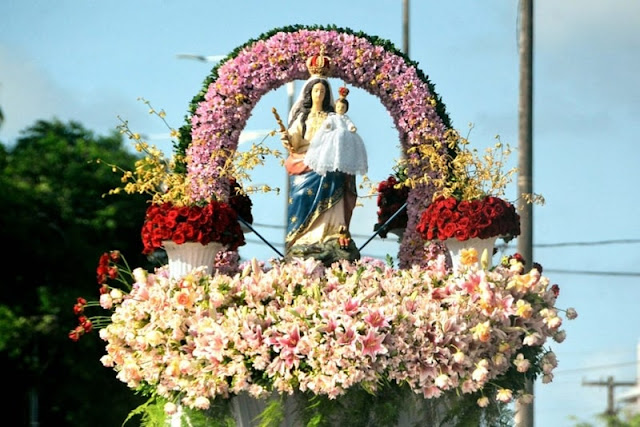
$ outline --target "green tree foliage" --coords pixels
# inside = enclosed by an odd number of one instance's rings
[[[622,411],[614,415],[602,414],[597,416],[597,423],[586,422],[580,421],[575,424],[575,427],[598,427],[602,426],[609,427],[640,427],[640,413],[629,411]],[[572,417],[573,419],[577,419],[577,417]]]
[[[120,177],[108,167],[94,161],[99,159],[131,169],[136,159],[124,146],[122,136],[115,131],[110,136],[96,136],[76,122],[63,123],[55,120],[38,122],[25,130],[10,149],[0,145],[0,187],[0,230],[5,245],[2,263],[4,272],[3,290],[0,296],[0,360],[8,377],[4,383],[10,385],[12,399],[2,399],[5,414],[12,414],[16,425],[28,425],[36,412],[40,426],[113,426],[121,424],[129,410],[141,402],[116,378],[114,372],[102,366],[99,360],[104,351],[104,344],[95,331],[74,344],[66,335],[78,324],[72,309],[77,297],[98,299],[98,287],[95,270],[101,253],[114,249],[120,249],[134,265],[147,266],[147,260],[143,257],[140,230],[147,202],[142,196],[102,196],[111,188],[118,186]]]

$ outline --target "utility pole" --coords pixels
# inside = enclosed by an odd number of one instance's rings
[[[409,0],[403,0],[403,52],[408,58],[409,54]]]
[[[583,386],[603,386],[607,387],[607,408],[604,415],[612,416],[616,415],[615,403],[614,396],[614,391],[615,387],[625,386],[626,387],[635,386],[637,383],[627,381],[615,382],[613,376],[609,376],[606,381],[587,381],[583,380],[582,383]]]
[[[519,19],[520,23],[519,42],[520,69],[519,92],[519,151],[518,184],[518,211],[521,223],[521,232],[518,238],[518,250],[530,268],[533,262],[532,221],[533,212],[532,205],[523,201],[521,194],[533,194],[532,175],[532,127],[533,72],[533,0],[520,0]],[[516,427],[534,427],[534,402],[527,404],[517,400],[515,406],[515,417]],[[534,383],[529,378],[525,385],[525,393],[533,394]]]
[[[0,127],[1,127],[4,121],[4,115],[1,107],[0,110]],[[2,85],[0,82],[0,87],[1,89]]]
[[[409,58],[409,25],[410,21],[409,4],[409,0],[403,0],[403,21],[402,25],[403,29],[402,31],[403,35],[403,53]],[[401,154],[404,159],[406,156],[406,151],[402,148]],[[402,142],[403,146],[406,146],[406,136]]]

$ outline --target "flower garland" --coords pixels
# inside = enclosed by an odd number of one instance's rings
[[[204,245],[213,242],[217,242],[227,247],[228,250],[234,250],[245,244],[244,235],[239,224],[236,211],[227,203],[215,201],[211,201],[203,206],[198,205],[176,206],[170,203],[156,204],[150,205],[147,209],[141,234],[144,247],[143,254],[149,254],[163,246],[163,241],[170,240],[178,244],[182,244],[186,242],[198,242]]]
[[[520,218],[512,204],[498,197],[488,196],[481,199],[467,200],[459,200],[455,197],[440,197],[430,204],[421,216],[417,229],[418,233],[426,240],[432,240],[437,239],[443,241],[453,237],[462,242],[474,238],[486,239],[491,237],[502,236],[510,238],[520,235]]]
[[[189,160],[186,167],[190,179],[193,198],[206,198],[214,193],[225,200],[229,190],[219,178],[218,173],[222,161],[211,153],[236,151],[239,136],[254,107],[262,95],[293,80],[307,78],[306,58],[320,51],[321,45],[335,61],[335,77],[377,96],[389,112],[399,132],[404,148],[430,143],[441,139],[445,131],[450,125],[444,106],[432,85],[423,73],[388,41],[361,33],[355,33],[349,29],[294,26],[274,30],[236,49],[230,57],[222,61],[205,81],[203,90],[192,101],[188,122],[181,130],[180,149],[185,151]],[[399,255],[400,265],[425,264],[422,240],[415,231],[415,222],[431,197],[433,190],[425,186],[417,186],[408,200],[409,227],[402,242]],[[420,169],[419,165],[410,165],[409,174]]]
[[[186,407],[207,410],[219,399],[243,392],[262,398],[274,391],[287,395],[298,391],[334,399],[359,386],[375,393],[381,381],[405,385],[427,400],[456,392],[474,397],[481,408],[493,402],[506,403],[517,397],[530,398],[524,391],[525,381],[542,375],[544,383],[551,381],[557,362],[554,353],[543,346],[549,337],[561,343],[565,336],[559,311],[555,306],[559,288],[542,275],[540,266],[525,273],[520,257],[506,257],[493,271],[484,271],[468,265],[461,275],[448,275],[442,255],[425,269],[395,270],[373,259],[343,263],[327,268],[313,259],[277,264],[267,271],[255,261],[245,264],[241,273],[232,277],[221,274],[205,275],[198,269],[178,280],[171,280],[165,267],[151,273],[139,268],[132,272],[134,283],[129,294],[120,293],[103,306],[114,310],[110,323],[99,332],[107,344],[107,353],[100,361],[117,372],[117,378],[136,390],[150,390],[169,401],[168,411],[179,402]],[[567,318],[576,318],[575,310],[568,309]]]

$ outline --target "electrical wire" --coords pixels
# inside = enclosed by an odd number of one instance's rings
[[[580,368],[559,370],[554,370],[554,375],[559,374],[571,373],[575,373],[589,371],[601,370],[614,368],[630,366],[640,364],[640,361],[634,361],[632,362],[625,362],[613,364],[596,366]]]
[[[534,244],[533,247],[544,248],[579,246],[597,246],[613,244],[636,244],[640,243],[640,239],[612,239],[608,240],[585,242],[562,242],[554,243]],[[558,274],[568,274],[594,276],[617,277],[640,277],[640,272],[603,271],[570,270],[545,268],[543,271]],[[256,228],[284,229],[282,225],[256,223],[252,225]],[[377,258],[386,257],[386,253],[384,256],[373,254],[362,254],[362,256]],[[508,244],[496,245],[498,250],[505,251],[509,246]],[[352,234],[352,237],[362,239],[371,238],[367,235]],[[247,243],[253,243],[262,244],[264,243],[253,239],[246,239]],[[284,244],[281,243],[272,245],[279,248],[284,248]]]
[[[544,268],[544,273],[548,272],[560,274],[577,274],[581,275],[602,276],[607,276],[630,277],[640,277],[640,272],[631,272],[609,271],[595,271],[573,270],[554,269]]]
[[[640,243],[640,239],[619,239],[617,240],[609,240],[586,242],[570,242],[556,243],[538,244],[534,244],[534,247],[542,248],[549,247],[555,247],[578,246],[598,246],[614,244],[636,244]]]
[[[539,248],[559,247],[574,246],[597,246],[615,244],[640,244],[640,239],[610,239],[608,240],[581,242],[568,242],[546,243],[541,243],[535,244],[532,246]],[[283,225],[270,224],[254,223],[253,226],[258,227],[276,229],[280,230],[285,229]],[[364,238],[370,237],[370,235],[366,235],[352,234],[353,237]],[[506,243],[504,246],[509,246]]]

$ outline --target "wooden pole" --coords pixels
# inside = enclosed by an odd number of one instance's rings
[[[518,207],[521,223],[521,233],[518,239],[518,251],[527,263],[528,268],[532,267],[533,257],[533,241],[532,236],[533,212],[532,205],[523,201],[521,194],[533,194],[532,175],[532,138],[533,72],[533,0],[520,0],[520,22],[519,43],[520,65],[519,111],[519,151],[518,182]],[[515,417],[516,427],[534,427],[534,403],[525,404],[518,400],[515,406],[516,413]],[[533,395],[534,381],[528,380],[525,386],[525,391]]]
[[[403,0],[403,52],[408,58],[409,54],[409,0]]]
[[[601,386],[607,387],[607,408],[605,411],[605,415],[610,416],[614,416],[618,413],[615,407],[614,389],[621,386],[628,387],[632,387],[636,385],[636,382],[626,381],[621,381],[615,382],[613,376],[609,376],[606,381],[587,381],[583,380],[582,383],[583,386]],[[608,425],[612,424],[609,421]]]

